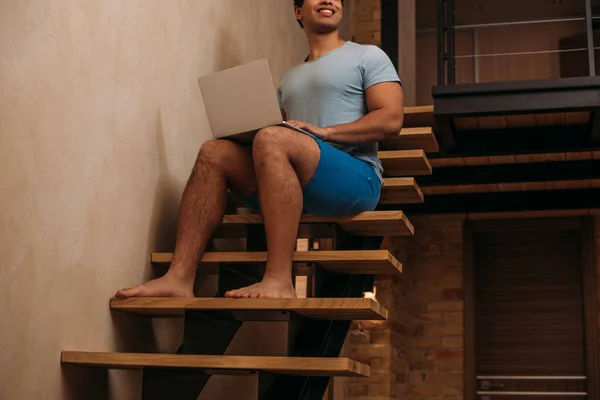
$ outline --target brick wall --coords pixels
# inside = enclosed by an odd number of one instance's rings
[[[343,355],[371,364],[372,376],[367,379],[346,379],[342,389],[337,386],[338,392],[343,390],[344,395],[336,394],[336,399],[364,400],[404,399],[414,400],[443,398],[449,400],[462,399],[462,363],[463,355],[462,332],[463,307],[462,296],[462,219],[458,217],[419,217],[412,220],[418,234],[409,239],[399,238],[386,247],[396,254],[404,266],[404,275],[397,277],[382,277],[376,281],[376,297],[390,312],[390,321],[376,322],[355,322],[346,342]]]
[[[407,364],[406,355],[403,350],[405,346],[403,321],[407,320],[405,303],[401,300],[405,297],[405,278],[401,275],[395,276],[379,276],[375,283],[377,301],[385,305],[389,312],[388,321],[355,321],[347,338],[343,354],[354,359],[367,363],[371,366],[371,374],[369,378],[349,378],[342,380],[342,385],[336,385],[335,399],[370,400],[383,400],[399,398],[407,377]],[[382,246],[395,253],[404,253],[398,246],[404,247],[405,243],[388,241]],[[400,256],[400,261],[404,261]]]
[[[407,318],[405,323],[408,378],[404,390],[404,399],[413,400],[440,398],[451,400],[462,398],[463,364],[463,314],[462,267],[463,261],[462,218],[454,217],[422,217],[413,219],[417,235],[406,242],[407,259],[405,266]]]
[[[463,398],[463,267],[462,216],[446,217],[424,216],[411,218],[417,234],[411,238],[399,238],[388,246],[404,264],[404,274],[399,277],[381,277],[377,282],[377,300],[390,311],[390,320],[379,322],[355,322],[345,344],[344,355],[369,363],[372,369],[372,376],[367,379],[345,379],[342,384],[336,385],[335,400],[385,400],[392,399],[415,400],[457,400]],[[598,285],[600,289],[600,216],[595,221]],[[597,321],[600,328],[600,314]],[[600,308],[600,292],[598,299]]]
[[[381,0],[350,0],[348,5],[350,8],[351,28],[350,28],[352,40],[357,43],[364,44],[372,44],[381,47]]]

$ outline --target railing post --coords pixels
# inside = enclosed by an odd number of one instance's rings
[[[589,67],[589,72],[590,76],[596,76],[595,65],[595,57],[594,38],[594,34],[592,17],[592,13],[591,0],[586,0],[586,23],[588,51]]]
[[[454,5],[455,0],[437,0],[437,7],[438,49],[438,85],[451,85],[455,83],[455,63],[454,59],[455,53],[455,10]]]

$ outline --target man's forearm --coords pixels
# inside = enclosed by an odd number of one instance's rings
[[[355,122],[337,125],[325,128],[326,133],[325,140],[338,143],[359,144],[381,142],[388,137],[399,134],[403,123],[403,113],[392,112],[382,109],[379,110],[374,110]]]

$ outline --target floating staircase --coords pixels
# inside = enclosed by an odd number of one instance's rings
[[[405,128],[397,137],[383,143],[379,156],[385,168],[385,181],[381,201],[387,209],[339,218],[320,218],[308,215],[302,217],[298,237],[325,239],[320,250],[296,252],[294,256],[294,274],[308,276],[307,298],[293,299],[227,299],[222,297],[226,291],[260,281],[266,259],[266,241],[260,215],[226,215],[214,238],[246,238],[246,252],[206,252],[198,267],[202,272],[218,274],[218,292],[214,298],[175,299],[157,298],[112,299],[109,307],[116,312],[145,315],[152,317],[182,317],[184,321],[183,341],[176,354],[146,354],[62,351],[62,363],[88,367],[143,370],[142,398],[146,400],[163,399],[196,400],[210,377],[221,374],[256,374],[259,382],[257,397],[261,400],[322,400],[332,376],[369,376],[369,366],[339,356],[352,320],[386,320],[389,312],[374,300],[364,297],[364,293],[372,291],[375,274],[400,274],[403,266],[394,255],[380,247],[384,236],[411,236],[415,230],[398,205],[423,202],[423,194],[413,177],[431,174],[432,168],[425,153],[437,150],[437,142],[433,133],[432,107],[417,107],[405,109]],[[242,356],[223,355],[244,321],[282,321],[288,324],[287,354],[283,357]],[[157,253],[150,257],[158,273],[171,263],[172,253]]]

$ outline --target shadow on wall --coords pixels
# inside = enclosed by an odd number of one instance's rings
[[[161,111],[158,110],[157,115],[155,136],[158,161],[158,175],[154,197],[154,202],[151,219],[148,240],[150,252],[169,252],[173,251],[175,244],[178,212],[181,198],[181,193],[177,183],[177,179],[172,175],[168,167],[164,131]]]
[[[105,400],[108,398],[107,393],[108,371],[98,368],[86,368],[77,366],[62,364],[62,381],[64,400],[79,400],[83,399],[90,400]]]
[[[157,115],[155,135],[158,160],[158,175],[154,197],[154,203],[149,228],[147,252],[156,251],[172,251],[174,246],[180,195],[180,191],[177,181],[168,169],[161,111]],[[115,352],[154,353],[160,352],[174,353],[181,342],[182,333],[181,324],[170,321],[153,320],[153,318],[118,312],[111,312]],[[108,371],[101,369],[63,365],[63,391],[66,400],[76,400],[87,399],[91,400],[112,398],[118,399],[141,398],[142,375],[141,371]],[[153,276],[152,269],[147,266],[148,277]]]
[[[242,56],[242,47],[239,39],[231,35],[232,34],[223,28],[221,28],[217,37],[216,52],[215,56],[217,71],[219,71],[237,66],[241,64]]]

